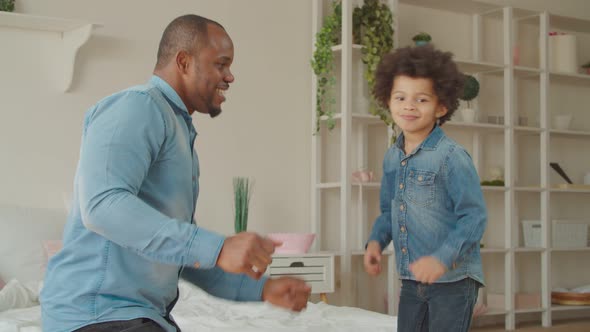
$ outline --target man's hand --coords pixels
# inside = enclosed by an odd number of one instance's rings
[[[239,234],[226,238],[218,258],[216,265],[226,272],[235,273],[243,273],[257,280],[263,275],[266,270],[268,265],[272,262],[271,256],[274,252],[275,247],[283,243],[273,241],[267,238],[264,238],[255,233],[241,232]]]
[[[368,243],[364,257],[364,265],[366,272],[370,275],[374,276],[378,275],[381,271],[381,249],[379,243],[375,241],[372,241]]]
[[[446,268],[439,260],[432,256],[426,256],[420,258],[416,261],[410,264],[409,269],[415,277],[417,281],[428,284],[434,283],[437,280],[446,272]]]
[[[308,299],[312,288],[306,284],[303,280],[289,277],[282,277],[275,279],[268,279],[263,287],[262,300],[283,308],[298,312],[306,308]]]

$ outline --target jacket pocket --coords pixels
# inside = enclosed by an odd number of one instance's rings
[[[407,194],[409,201],[419,206],[426,206],[433,203],[435,195],[435,181],[436,173],[429,171],[410,169],[408,177]]]

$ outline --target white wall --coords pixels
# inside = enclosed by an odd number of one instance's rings
[[[236,80],[228,92],[223,114],[217,120],[198,114],[193,119],[198,132],[197,147],[201,162],[201,192],[197,209],[197,221],[206,227],[228,234],[233,231],[232,176],[251,176],[256,182],[251,204],[250,229],[262,232],[279,231],[307,231],[309,227],[310,154],[311,130],[310,99],[311,1],[267,0],[236,1],[228,0],[127,1],[19,0],[16,11],[29,14],[89,20],[103,25],[79,51],[71,93],[60,93],[54,81],[56,69],[48,51],[54,44],[56,37],[35,32],[0,30],[0,150],[2,154],[0,165],[0,202],[42,207],[63,207],[62,193],[70,192],[78,156],[82,121],[85,110],[101,98],[129,86],[146,82],[153,70],[158,43],[164,28],[174,18],[185,13],[195,13],[218,21],[224,26],[234,41],[236,58],[232,67]]]

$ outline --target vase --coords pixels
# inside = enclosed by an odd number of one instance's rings
[[[475,122],[475,110],[471,108],[464,108],[460,110],[463,122],[466,122],[471,123]]]
[[[420,41],[415,41],[415,46],[423,46],[428,44],[430,42],[426,41],[418,40]]]

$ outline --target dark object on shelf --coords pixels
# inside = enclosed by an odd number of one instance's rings
[[[483,186],[504,186],[505,184],[506,183],[502,180],[493,180],[489,181],[482,181],[481,184]]]
[[[590,293],[582,293],[560,292],[551,292],[551,302],[555,304],[564,305],[590,305]]]
[[[574,184],[559,165],[558,163],[550,163],[550,165],[565,181],[570,184]]]

